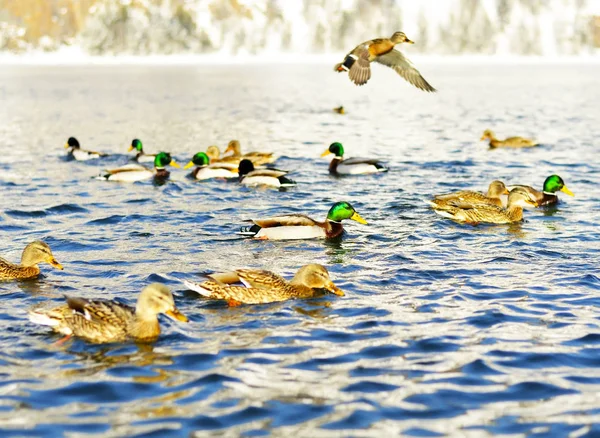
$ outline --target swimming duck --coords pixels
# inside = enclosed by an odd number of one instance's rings
[[[248,269],[241,269],[228,273],[210,275],[211,279],[200,283],[183,281],[187,288],[209,298],[227,301],[229,305],[250,304],[260,304],[283,301],[293,299],[310,298],[318,294],[320,290],[325,290],[339,296],[344,296],[344,292],[332,283],[327,268],[318,264],[308,264],[299,269],[293,279],[289,281],[269,271]],[[244,285],[234,285],[239,282]]]
[[[73,158],[78,161],[84,161],[108,156],[108,154],[81,149],[80,145],[77,139],[73,137],[70,137],[64,147],[68,149],[67,154],[68,156]]]
[[[235,169],[236,171],[240,161],[242,160],[242,157],[226,156],[221,156],[220,151],[218,147],[214,145],[207,147],[206,153],[210,160],[210,163],[219,163]]]
[[[558,202],[558,197],[555,192],[561,191],[570,196],[576,196],[566,186],[562,178],[557,175],[552,175],[547,177],[543,185],[543,190],[539,191],[529,186],[519,185],[514,186],[522,189],[528,192],[532,198],[536,200],[538,206],[542,206],[554,204]]]
[[[341,107],[332,108],[334,109],[332,110],[338,114],[343,114],[341,115],[345,114],[345,110],[343,106],[339,106]]]
[[[203,152],[196,153],[190,162],[184,166],[184,170],[196,165],[197,167],[192,171],[191,176],[198,180],[204,180],[214,178],[238,178],[238,173],[235,167],[233,169],[227,165],[222,163],[218,163],[209,164],[210,160],[207,154]]]
[[[55,259],[50,248],[45,242],[39,241],[33,241],[26,246],[22,253],[20,264],[13,264],[0,257],[0,280],[28,279],[37,277],[40,273],[38,264],[44,262],[49,264],[57,269],[63,270],[63,266]]]
[[[523,207],[530,205],[537,206],[536,200],[532,199],[528,192],[520,188],[516,188],[510,191],[508,198],[508,203],[506,209],[493,205],[480,204],[464,208],[457,206],[449,205],[444,205],[442,210],[434,207],[434,211],[440,215],[457,221],[475,225],[479,223],[500,224],[504,224],[518,222],[523,219]]]
[[[137,341],[148,342],[157,338],[160,334],[160,327],[157,315],[161,313],[174,320],[184,322],[188,321],[187,317],[179,312],[175,305],[173,296],[168,287],[160,283],[153,283],[143,289],[140,294],[135,308],[126,305],[116,301],[101,299],[92,300],[78,297],[66,297],[67,304],[50,309],[30,309],[29,318],[31,322],[52,327],[53,331],[66,335],[65,340],[72,336],[76,336],[95,343],[122,342],[129,339]]]
[[[231,140],[228,145],[225,151],[225,154],[231,152],[233,157],[243,158],[251,160],[255,166],[265,164],[273,163],[275,160],[273,153],[259,152],[253,151],[242,155],[241,151],[241,147],[239,141],[235,140]]]
[[[105,179],[110,181],[133,182],[154,178],[161,180],[166,180],[170,174],[165,168],[168,165],[178,168],[180,167],[171,157],[170,153],[160,152],[155,157],[153,170],[138,164],[128,164],[112,170],[106,170],[106,173],[98,176],[99,179]]]
[[[475,205],[483,204],[494,205],[500,207],[504,206],[499,196],[510,193],[503,182],[498,180],[496,180],[490,183],[486,196],[480,192],[470,191],[460,191],[439,195],[435,195],[433,200],[429,202],[434,208],[441,209],[448,205],[463,208],[471,208]]]
[[[287,171],[275,169],[255,169],[253,163],[248,159],[243,159],[240,163],[238,169],[240,184],[248,186],[267,186],[276,188],[291,187],[297,185],[294,181],[286,177]]]
[[[391,68],[411,84],[420,89],[427,92],[434,92],[437,90],[430,85],[408,59],[399,51],[395,50],[394,46],[401,43],[405,43],[414,44],[414,42],[408,39],[403,32],[395,32],[391,38],[378,38],[361,43],[345,56],[344,61],[335,65],[334,71],[341,72],[347,71],[351,81],[360,86],[366,84],[371,77],[370,62],[376,62],[382,64]]]
[[[154,162],[155,158],[157,154],[146,154],[143,149],[143,145],[140,139],[134,139],[129,147],[128,152],[129,152],[135,149],[137,153],[133,160],[139,162]]]
[[[251,236],[257,239],[272,240],[286,240],[320,238],[334,238],[341,235],[343,232],[342,220],[348,219],[353,220],[361,224],[368,224],[356,211],[352,205],[347,202],[337,202],[330,208],[325,221],[321,222],[315,220],[305,215],[299,214],[292,214],[260,219],[251,219],[254,225],[246,227],[242,227],[240,231],[241,235]]]
[[[330,154],[335,154],[329,166],[329,173],[336,175],[352,175],[378,173],[382,172],[386,172],[390,169],[380,163],[378,159],[364,158],[352,158],[344,159],[344,149],[342,144],[338,142],[334,142],[321,154],[322,158]]]
[[[487,129],[484,132],[480,140],[481,141],[489,139],[489,147],[492,148],[504,147],[513,148],[520,148],[533,147],[539,144],[534,140],[521,137],[510,137],[503,140],[498,140],[495,135],[491,130]]]

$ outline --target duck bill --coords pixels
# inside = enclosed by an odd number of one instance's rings
[[[325,157],[331,154],[332,153],[328,150],[330,149],[326,149],[321,155],[321,157]]]
[[[345,296],[345,293],[339,288],[333,284],[334,283],[330,281],[329,283],[325,285],[325,289],[333,294],[334,294],[338,296]]]
[[[409,44],[414,44],[414,41],[410,40],[407,38],[405,42]]]
[[[510,193],[510,192],[506,187],[503,192],[504,195],[509,195]]]
[[[487,136],[486,137],[485,135],[481,137],[480,140],[481,141],[482,141],[486,140]]]
[[[57,269],[61,270],[65,269],[63,267],[55,258],[52,257],[47,260],[47,261],[50,265]]]
[[[194,167],[194,162],[192,161],[188,162],[183,168],[183,169],[187,169],[192,167],[193,165]]]
[[[530,200],[526,200],[527,203],[535,207],[538,207],[539,205],[536,201]]]
[[[564,192],[565,193],[570,196],[575,196],[573,192],[572,192],[565,186],[563,186],[560,191]]]
[[[67,149],[70,147],[68,143],[65,143],[64,148]]]
[[[131,152],[134,148],[134,146],[130,145],[128,149],[128,152]]]
[[[353,212],[355,213],[349,218],[361,224],[368,224],[366,220],[361,217],[357,212]]]
[[[170,160],[172,161],[168,164],[171,166],[178,168],[180,168],[180,165],[179,164],[174,161],[176,160]]]
[[[165,316],[166,314],[170,319],[182,322],[188,322],[188,318],[186,316],[179,312],[180,311],[176,308],[172,308],[174,309],[165,312]]]

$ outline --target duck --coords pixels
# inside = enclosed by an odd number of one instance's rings
[[[165,180],[169,178],[170,173],[164,168],[168,165],[179,168],[179,164],[174,161],[169,153],[161,152],[156,155],[154,162],[154,169],[150,169],[144,166],[137,164],[128,164],[112,170],[106,170],[106,173],[100,175],[96,178],[110,181],[131,182],[135,182],[154,178],[160,180]]]
[[[333,111],[338,114],[342,114],[341,115],[345,114],[345,111],[344,106],[338,106],[340,107],[333,108]]]
[[[474,225],[481,223],[496,224],[506,224],[523,221],[523,208],[530,205],[537,206],[537,202],[530,196],[528,192],[520,188],[516,188],[510,191],[508,198],[507,209],[493,205],[480,204],[469,207],[455,206],[447,204],[440,208],[434,207],[434,211],[438,214],[456,221]]]
[[[486,129],[481,137],[480,141],[485,141],[483,140],[489,139],[489,147],[492,148],[506,147],[509,148],[524,148],[537,146],[539,144],[537,142],[531,139],[520,137],[519,136],[506,138],[505,140],[498,140],[495,135],[490,129]]]
[[[276,169],[255,169],[253,162],[248,159],[243,159],[240,163],[238,168],[239,180],[240,184],[247,186],[266,186],[276,188],[294,187],[297,183],[286,177],[288,171]]]
[[[228,167],[230,167],[236,170],[239,165],[239,163],[242,159],[242,157],[226,156],[221,156],[220,150],[219,150],[218,146],[212,145],[207,148],[206,153],[210,160],[210,163],[218,163]]]
[[[67,156],[73,158],[78,161],[86,161],[91,159],[95,159],[108,156],[109,154],[92,151],[81,149],[80,144],[75,137],[69,137],[64,147],[68,149]]]
[[[260,165],[272,163],[276,160],[272,153],[263,152],[259,152],[253,151],[242,155],[241,150],[241,146],[238,140],[231,140],[228,145],[225,151],[225,155],[230,152],[233,153],[229,156],[233,157],[251,160],[255,166]]]
[[[204,180],[214,178],[238,178],[238,173],[236,168],[232,168],[221,163],[216,163],[210,164],[210,159],[206,153],[202,152],[198,152],[192,157],[191,161],[184,166],[184,170],[196,165],[197,167],[192,171],[191,176],[198,180]]]
[[[380,163],[378,159],[368,158],[352,158],[344,159],[344,148],[342,144],[338,142],[333,142],[321,155],[322,158],[333,153],[334,157],[329,166],[329,173],[336,175],[355,175],[387,172],[389,168]]]
[[[129,145],[128,153],[136,149],[137,153],[133,160],[140,163],[145,162],[151,162],[153,163],[155,159],[157,154],[146,154],[143,149],[143,145],[141,141],[137,138],[132,140],[130,147]]]
[[[334,66],[334,71],[341,72],[348,72],[349,79],[356,85],[361,86],[367,83],[371,76],[370,66],[371,62],[376,62],[391,68],[412,85],[426,92],[433,92],[438,91],[428,83],[410,61],[399,51],[394,48],[397,44],[403,43],[414,44],[403,32],[396,32],[389,38],[377,38],[361,43],[346,55],[343,62],[339,63]]]
[[[344,292],[333,283],[326,268],[319,264],[309,264],[300,268],[290,282],[282,277],[270,271],[249,269],[239,269],[232,272],[213,274],[209,276],[210,279],[200,283],[185,280],[184,285],[190,289],[208,298],[227,301],[230,306],[234,306],[242,304],[261,304],[284,301],[292,299],[300,299],[311,298],[320,294],[322,289],[338,296],[344,296]]]
[[[253,219],[249,220],[255,225],[240,228],[240,234],[262,240],[288,240],[322,238],[326,238],[330,239],[340,236],[344,231],[342,224],[343,220],[348,219],[353,220],[361,224],[367,224],[366,220],[362,218],[350,203],[343,201],[334,204],[328,212],[325,221],[321,222],[315,220],[305,215],[299,214],[291,214],[259,219]]]
[[[154,283],[145,287],[140,293],[136,306],[132,307],[113,300],[101,299],[89,299],[78,297],[66,297],[66,304],[50,309],[35,308],[29,310],[29,320],[33,323],[51,327],[56,332],[65,335],[63,341],[68,339],[72,336],[78,337],[93,343],[110,343],[130,340],[145,342],[150,342],[156,339],[161,332],[157,315],[161,313],[174,320],[186,323],[189,319],[177,309],[172,293],[166,285],[159,283]]]
[[[563,192],[570,196],[575,196],[574,193],[569,190],[560,176],[553,174],[545,179],[542,191],[537,190],[529,186],[521,185],[516,185],[514,186],[522,189],[528,192],[533,199],[537,202],[538,206],[545,206],[555,204],[560,200],[556,194],[557,190]]]
[[[469,190],[453,192],[445,194],[435,195],[433,200],[429,201],[434,208],[442,209],[444,206],[449,205],[464,208],[471,208],[475,205],[486,204],[501,207],[503,206],[501,195],[510,194],[503,181],[495,180],[490,183],[486,194]]]
[[[23,250],[20,264],[14,264],[0,257],[0,280],[19,280],[30,279],[38,277],[40,273],[39,263],[47,263],[56,269],[63,270],[63,266],[55,259],[49,245],[42,241],[37,240],[30,243]]]

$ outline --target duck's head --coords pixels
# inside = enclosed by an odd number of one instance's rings
[[[405,43],[414,44],[414,41],[410,40],[405,34],[404,32],[399,31],[394,33],[390,39],[394,44]]]
[[[183,322],[187,322],[188,318],[180,312],[175,305],[173,295],[166,285],[159,283],[153,283],[143,289],[138,299],[136,306],[136,313],[140,318],[154,320],[159,313],[165,314],[171,319]]]
[[[218,147],[214,145],[212,145],[208,147],[206,151],[207,156],[212,160],[216,160],[220,158],[220,151]]]
[[[170,154],[165,152],[161,152],[156,155],[154,162],[154,167],[157,169],[163,169],[167,166],[170,165],[177,168],[180,168],[179,164],[177,163],[172,159]]]
[[[65,147],[65,149],[71,148],[76,149],[80,148],[80,145],[77,139],[73,137],[69,137],[69,138],[64,147]]]
[[[489,140],[495,139],[495,135],[494,134],[491,130],[487,129],[483,132],[482,138],[481,136],[480,141],[486,140],[487,139],[491,139]]]
[[[334,112],[338,113],[339,114],[345,114],[345,110],[343,106],[338,107],[334,108]]]
[[[295,284],[301,284],[312,289],[324,289],[338,296],[344,296],[344,293],[341,289],[334,285],[330,278],[327,270],[324,266],[317,264],[308,264],[299,269],[291,282]]]
[[[344,154],[344,149],[342,144],[338,142],[333,142],[329,147],[329,148],[324,151],[321,155],[321,157],[324,157],[330,154],[334,154],[336,158],[342,158]]]
[[[238,140],[231,140],[228,144],[228,145],[224,153],[225,154],[229,153],[227,152],[232,152],[233,156],[239,156],[241,153],[241,148],[240,144]]]
[[[489,186],[487,195],[491,198],[499,198],[501,195],[510,193],[503,182],[498,180],[492,181]]]
[[[574,196],[574,193],[569,190],[566,186],[563,180],[560,176],[556,175],[551,175],[545,179],[543,187],[543,191],[549,193],[554,193],[558,191],[561,191],[567,194],[567,195]]]
[[[141,140],[137,139],[133,139],[130,146],[129,147],[128,152],[129,152],[135,149],[136,150],[139,152],[143,152],[143,145],[141,141]]]
[[[203,152],[199,152],[194,155],[191,161],[187,163],[184,167],[184,169],[187,169],[195,165],[201,167],[207,166],[210,162],[210,158],[207,154]]]
[[[26,267],[33,266],[43,262],[47,263],[57,269],[63,270],[63,266],[55,259],[49,246],[45,242],[39,241],[34,241],[26,246],[22,254],[21,261],[21,265]]]
[[[244,159],[240,161],[238,168],[238,173],[240,177],[245,175],[255,170],[253,163],[249,160],[248,159]]]
[[[330,209],[327,215],[327,220],[335,222],[340,222],[345,219],[350,219],[362,224],[367,224],[367,221],[363,219],[353,207],[352,205],[345,201],[335,203]]]
[[[538,203],[536,201],[529,192],[519,187],[517,187],[512,189],[509,193],[507,207],[515,206],[526,207],[531,206],[538,207]]]

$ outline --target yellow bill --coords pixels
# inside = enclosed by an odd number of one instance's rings
[[[321,157],[324,157],[332,153],[329,150],[329,148],[325,150],[321,155]]]
[[[567,195],[574,196],[575,196],[573,192],[572,192],[565,186],[563,186],[561,190],[559,191],[561,191],[567,194]]]
[[[174,161],[176,160],[171,160],[171,162],[169,164],[174,167],[179,168],[180,168],[180,165],[179,164]]]
[[[362,224],[368,224],[366,220],[361,217],[358,213],[359,212],[354,212],[354,213],[350,218],[350,219]]]
[[[180,321],[183,322],[188,322],[188,318],[186,316],[179,312],[180,311],[176,308],[171,309],[173,310],[169,310],[165,312],[165,315],[174,320]]]
[[[65,143],[64,148],[67,149],[70,147],[68,143]]]
[[[334,294],[338,296],[345,296],[345,293],[339,288],[333,284],[333,282],[329,281],[324,287],[325,289]]]
[[[408,39],[407,38],[405,42],[410,44],[414,44],[414,41]]]
[[[192,167],[193,165],[194,167],[194,163],[193,161],[189,161],[184,167],[184,169],[187,169]]]
[[[505,187],[503,194],[507,195],[510,194],[510,191],[506,188]]]
[[[65,269],[63,267],[55,258],[51,257],[46,261],[50,264],[50,265],[57,269],[61,270]]]
[[[134,146],[130,145],[128,149],[128,152],[132,151],[134,148]]]

